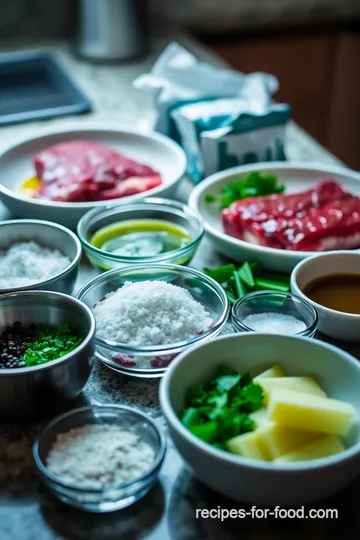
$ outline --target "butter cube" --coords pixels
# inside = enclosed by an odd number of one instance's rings
[[[257,383],[263,388],[264,394],[264,405],[266,405],[268,401],[270,392],[277,388],[282,388],[294,391],[317,395],[321,397],[326,397],[326,394],[315,380],[314,378],[310,377],[267,377],[265,378],[261,378]]]
[[[306,445],[294,451],[284,455],[275,460],[276,463],[290,463],[318,459],[337,454],[345,450],[345,447],[342,441],[336,436],[326,436],[328,437],[323,437],[317,441]]]
[[[282,389],[275,389],[270,393],[269,406],[269,420],[284,426],[327,434],[338,435],[342,435],[347,432],[356,412],[351,404],[338,400]]]
[[[265,438],[264,437],[262,432],[268,428],[266,426],[255,431],[236,436],[226,442],[225,447],[232,453],[256,460],[269,461],[272,459],[269,453]]]
[[[250,433],[240,435],[229,440],[226,444],[227,449],[234,453],[254,459],[259,459],[271,461],[277,458],[309,443],[317,440],[322,436],[317,433],[283,427],[278,425],[273,422],[269,423]]]
[[[254,378],[255,383],[259,378],[270,377],[284,377],[284,373],[280,365],[277,364],[261,373]]]
[[[263,430],[264,443],[267,447],[267,452],[273,460],[284,454],[286,454],[309,443],[311,443],[319,439],[321,435],[317,433],[303,430],[300,430],[282,426],[274,423],[270,423],[267,428]]]
[[[255,422],[257,428],[261,427],[269,423],[268,414],[268,412],[266,408],[261,408],[256,411],[250,414],[250,418]]]

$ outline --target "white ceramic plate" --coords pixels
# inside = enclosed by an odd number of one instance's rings
[[[331,178],[340,182],[347,189],[356,195],[360,195],[360,173],[345,168],[333,167],[312,166],[305,164],[293,162],[274,162],[270,163],[260,163],[232,168],[213,175],[200,183],[191,193],[189,201],[190,206],[201,214],[204,220],[207,234],[214,245],[220,252],[239,262],[246,260],[259,262],[263,267],[280,272],[290,272],[298,262],[313,254],[313,252],[301,252],[289,251],[258,246],[229,236],[223,230],[219,209],[215,204],[210,204],[205,202],[206,195],[218,195],[226,185],[237,180],[241,175],[245,175],[252,171],[261,171],[274,174],[278,177],[279,183],[284,184],[286,193],[303,191],[313,186],[318,181]]]
[[[181,147],[168,138],[156,133],[142,134],[135,131],[97,126],[84,129],[67,129],[48,132],[38,137],[27,138],[14,144],[0,153],[0,199],[15,217],[44,219],[59,223],[74,229],[82,215],[90,209],[96,206],[105,206],[111,203],[128,203],[149,196],[161,195],[166,197],[173,194],[186,169],[186,157]],[[163,180],[162,185],[144,193],[110,201],[104,201],[88,203],[62,203],[32,199],[19,194],[18,190],[20,185],[27,179],[34,175],[34,169],[32,163],[33,156],[40,151],[52,145],[62,142],[70,141],[76,139],[82,139],[96,141],[108,146],[141,163],[149,165],[162,174]]]

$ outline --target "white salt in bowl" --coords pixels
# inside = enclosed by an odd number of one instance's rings
[[[89,512],[100,513],[112,512],[126,507],[134,503],[147,494],[155,484],[165,456],[166,448],[166,442],[163,432],[149,416],[134,408],[121,405],[104,405],[79,408],[66,413],[56,418],[47,426],[33,446],[33,455],[37,471],[49,489],[63,502],[72,506]],[[52,472],[47,466],[47,457],[58,435],[89,424],[106,424],[115,425],[127,431],[132,431],[142,441],[150,445],[154,453],[154,460],[145,473],[131,481],[120,484],[105,486],[101,489],[90,489],[74,483],[67,482]]]
[[[207,341],[218,335],[226,324],[229,311],[229,302],[223,289],[216,281],[199,271],[182,266],[167,264],[139,264],[106,272],[95,278],[82,288],[77,294],[77,298],[93,309],[96,304],[110,293],[115,291],[126,282],[153,281],[164,281],[181,287],[187,290],[195,300],[202,304],[210,315],[214,325],[203,332],[187,340],[163,345],[141,346],[134,346],[109,340],[96,335],[96,356],[108,367],[120,373],[140,377],[152,378],[161,377],[165,372],[169,364],[177,355],[195,344]]]
[[[6,288],[0,288],[0,294],[14,292],[29,290],[46,290],[54,292],[61,292],[67,294],[71,294],[73,290],[77,277],[82,252],[81,243],[74,233],[61,225],[46,221],[26,219],[4,221],[0,223],[0,252],[5,251],[16,243],[23,242],[34,242],[44,247],[58,250],[70,260],[69,264],[61,271],[55,275],[41,281],[35,282],[26,286]]]
[[[318,316],[314,307],[305,299],[290,293],[270,291],[260,291],[247,294],[233,305],[231,314],[232,324],[235,332],[248,332],[252,331],[263,332],[273,332],[278,334],[297,335],[310,338],[315,335],[317,328]],[[249,323],[246,318],[260,316],[266,314],[262,319],[262,325],[261,329],[256,328]],[[273,319],[277,315],[284,318],[279,329],[271,330]],[[302,328],[298,329],[291,324],[289,324],[289,320],[294,323],[297,321],[301,323]]]
[[[166,419],[170,435],[178,451],[200,480],[213,489],[242,503],[249,503],[272,508],[277,505],[293,507],[314,502],[332,495],[344,487],[360,474],[360,431],[359,427],[360,409],[360,364],[358,360],[340,349],[319,341],[301,337],[254,333],[244,333],[220,338],[185,351],[173,362],[161,383],[159,396],[161,407]],[[241,373],[249,372],[254,377],[275,364],[280,364],[288,376],[313,376],[330,397],[351,403],[356,411],[356,417],[351,430],[344,440],[347,450],[329,457],[306,462],[279,464],[249,459],[216,448],[193,435],[180,421],[179,415],[185,403],[185,397],[189,389],[212,378],[220,365],[226,365]]]

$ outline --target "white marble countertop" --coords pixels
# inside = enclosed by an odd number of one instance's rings
[[[0,540],[203,540],[230,540],[241,537],[246,540],[268,540],[313,538],[327,540],[335,529],[333,524],[324,520],[310,523],[269,523],[247,520],[241,523],[232,520],[222,523],[216,520],[196,520],[194,508],[210,508],[239,506],[202,486],[185,467],[179,455],[170,441],[166,458],[157,487],[139,503],[128,509],[109,516],[87,515],[58,504],[41,485],[32,468],[31,445],[43,423],[27,425],[0,424]],[[155,57],[169,40],[165,36],[154,44],[153,54],[146,59],[132,64],[114,67],[97,67],[77,61],[64,46],[50,45],[49,50],[55,51],[74,79],[93,101],[94,111],[91,115],[8,127],[0,129],[0,148],[27,134],[38,134],[49,127],[80,126],[96,122],[141,127],[151,114],[151,108],[142,95],[132,89],[131,82],[139,74],[149,69]],[[158,381],[139,380],[116,375],[99,364],[93,373],[82,397],[78,402],[109,403],[122,403],[140,407],[163,425],[158,402]],[[296,126],[291,125],[287,135],[287,151],[290,159],[331,164],[340,163]],[[349,487],[345,498],[341,496],[326,502],[326,506],[343,510],[341,538],[351,538],[344,533],[356,518],[356,511],[350,514],[345,502],[355,496],[353,487]],[[196,267],[221,263],[222,259],[205,240],[192,263]],[[181,38],[182,43],[188,46],[205,60],[217,61],[206,52],[185,38]],[[185,181],[180,191],[180,197],[185,200],[191,184]],[[92,273],[84,265],[78,285]]]

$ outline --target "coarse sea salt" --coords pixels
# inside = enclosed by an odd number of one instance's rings
[[[99,337],[134,346],[154,346],[181,342],[201,334],[213,326],[213,320],[202,304],[195,300],[186,289],[163,281],[144,281],[142,282],[126,282],[123,287],[108,295],[94,307],[94,313],[96,320],[98,337]]]
[[[302,321],[292,316],[285,314],[273,312],[264,312],[262,313],[257,313],[249,315],[242,320],[243,324],[255,331],[279,334],[295,335],[307,329],[306,324]]]
[[[148,442],[142,441],[137,434],[129,429],[125,429],[115,424],[88,424],[58,435],[46,459],[46,464],[50,471],[64,481],[84,488],[99,489],[108,485],[115,485],[133,481],[141,476],[149,470],[155,459],[155,452]]]
[[[32,241],[20,242],[13,245],[5,251],[0,251],[0,288],[6,289],[31,285],[51,278],[58,274],[71,264],[71,260],[65,256],[58,250],[42,246]]]

